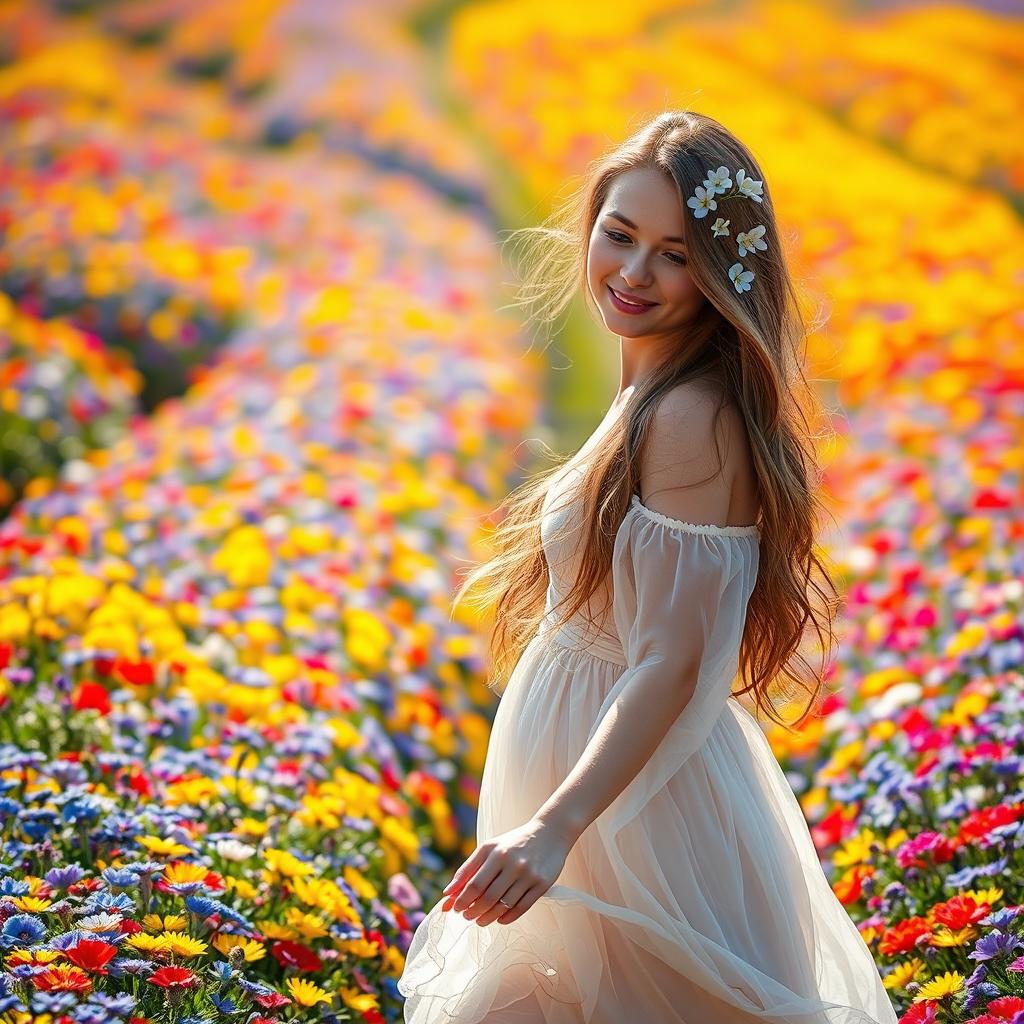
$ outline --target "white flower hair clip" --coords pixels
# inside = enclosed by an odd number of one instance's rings
[[[687,205],[692,208],[696,219],[702,219],[717,208],[716,196],[722,196],[723,201],[736,198],[748,198],[758,203],[762,201],[763,181],[750,178],[741,167],[736,173],[736,189],[727,195],[721,195],[733,186],[729,168],[723,165],[714,171],[709,171],[702,185],[695,188],[695,194],[687,200]],[[768,248],[763,238],[766,228],[761,224],[745,232],[739,232],[736,237],[739,257]],[[730,267],[728,273],[738,293],[748,290],[755,276],[754,272],[746,269],[739,261]],[[711,226],[715,237],[729,235],[729,221],[719,216]]]

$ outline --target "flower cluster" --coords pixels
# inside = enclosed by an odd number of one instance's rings
[[[729,168],[723,165],[716,170],[709,170],[707,176],[702,185],[696,187],[694,195],[687,200],[687,205],[692,208],[696,219],[701,219],[717,209],[719,198],[723,201],[739,198],[746,198],[761,204],[763,193],[763,181],[750,178],[741,167],[736,173],[736,187],[732,192],[725,194],[733,185]],[[768,248],[763,237],[766,229],[763,224],[736,235],[739,257]],[[754,271],[746,270],[741,262],[736,262],[727,270],[737,292],[748,290],[755,276]],[[729,235],[729,220],[719,216],[711,226],[715,238]]]

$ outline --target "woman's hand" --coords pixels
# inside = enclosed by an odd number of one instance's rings
[[[447,898],[443,910],[453,909],[482,926],[495,922],[507,925],[524,914],[558,879],[573,843],[567,833],[535,818],[525,824],[481,844],[457,871],[444,891]]]

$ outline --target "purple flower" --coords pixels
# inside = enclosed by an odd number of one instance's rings
[[[1024,942],[1020,937],[1011,933],[1006,933],[999,931],[993,931],[979,939],[973,951],[967,957],[979,961],[992,959],[1005,954],[1012,954],[1016,948]]]
[[[86,871],[76,864],[72,864],[61,867],[55,867],[49,870],[44,877],[49,884],[56,888],[66,889],[84,877]]]

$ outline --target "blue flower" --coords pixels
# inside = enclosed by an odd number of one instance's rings
[[[191,895],[186,897],[185,904],[188,910],[204,918],[218,914],[224,919],[233,921],[243,925],[249,925],[248,920],[241,914],[218,900],[203,896]]]
[[[228,997],[221,997],[214,993],[209,993],[210,1000],[218,1011],[223,1014],[234,1015],[240,1011],[236,1003]]]
[[[49,939],[48,946],[52,949],[65,951],[75,946],[83,940],[92,937],[91,933],[79,929],[75,929]]]
[[[67,1013],[78,1001],[78,996],[72,992],[37,992],[32,997],[32,1009],[34,1013],[41,1014],[46,1013],[56,1015]]]
[[[135,902],[127,893],[114,894],[108,891],[93,892],[82,908],[82,912],[86,914],[93,914],[104,911],[119,913],[128,917],[135,909]]]
[[[238,983],[242,990],[252,996],[263,996],[272,994],[275,990],[266,985],[240,976]]]
[[[216,961],[210,965],[209,971],[211,975],[219,981],[225,984],[230,981],[235,972],[228,961]]]
[[[3,927],[0,931],[0,944],[7,948],[32,945],[42,939],[46,931],[45,927],[38,919],[27,914],[15,914],[4,922]]]
[[[125,975],[144,976],[156,970],[157,966],[154,962],[141,958],[119,958],[109,962],[107,967],[110,977],[121,978]]]
[[[101,877],[112,886],[123,889],[128,889],[133,888],[138,885],[138,875],[126,868],[119,868],[109,867],[103,870]]]
[[[90,996],[89,1002],[99,1008],[123,1017],[129,1015],[137,1004],[137,1000],[131,993],[124,993],[113,995],[102,993],[95,993]]]

